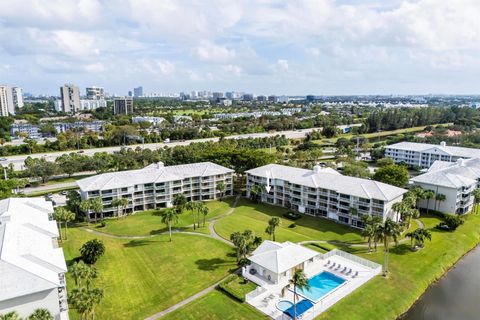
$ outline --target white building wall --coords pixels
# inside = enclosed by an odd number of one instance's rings
[[[27,318],[36,309],[43,308],[47,309],[51,312],[55,319],[68,319],[68,312],[64,311],[61,315],[59,303],[58,288],[53,289],[48,291],[39,292],[32,294],[4,301],[0,301],[0,314],[8,313],[12,311],[16,311],[22,318]]]
[[[435,194],[442,194],[446,196],[445,201],[436,201],[435,198],[428,200],[430,201],[424,200],[419,201],[419,207],[422,208],[427,209],[427,203],[429,210],[436,210],[445,213],[455,213],[458,207],[456,206],[458,196],[460,195],[456,188],[450,188],[442,186],[438,186],[424,183],[415,182],[414,184],[419,186],[426,190],[431,190],[435,192]]]

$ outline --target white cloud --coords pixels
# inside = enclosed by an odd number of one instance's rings
[[[288,71],[289,67],[289,65],[288,60],[284,59],[279,59],[278,61],[277,59],[277,64],[281,70],[286,71]]]
[[[226,72],[230,73],[236,76],[240,76],[242,74],[242,70],[240,66],[230,64],[228,65],[223,66],[223,70]]]
[[[203,61],[213,62],[220,63],[227,62],[231,60],[235,57],[235,51],[219,45],[204,41],[202,44],[194,49],[194,55],[199,59]]]

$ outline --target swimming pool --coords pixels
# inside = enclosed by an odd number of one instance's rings
[[[323,297],[347,281],[346,280],[331,273],[326,271],[324,271],[307,280],[309,285],[310,285],[309,289],[297,289],[297,293],[310,300],[310,301],[317,302]]]

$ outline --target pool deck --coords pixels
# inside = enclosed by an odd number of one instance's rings
[[[377,275],[381,273],[381,266],[370,262],[365,264],[364,259],[356,257],[336,249],[333,254],[326,254],[324,257],[304,271],[308,279],[322,272],[326,271],[347,280],[342,284],[328,293],[315,303],[313,300],[314,306],[302,315],[300,319],[313,319],[340,300]],[[285,283],[275,284],[268,283],[254,275],[244,273],[243,276],[256,283],[260,286],[255,292],[247,295],[246,301],[260,311],[273,319],[291,319],[289,316],[278,310],[276,306],[279,301],[286,300],[293,302],[293,292],[287,289],[283,291],[282,297],[282,290],[286,285]],[[330,268],[335,262],[335,266],[341,265],[340,269]],[[346,266],[347,272],[343,273],[341,272]],[[345,275],[352,268],[352,273]],[[297,301],[305,298],[299,296]],[[328,265],[325,264],[330,261]],[[358,272],[357,276],[354,275]]]

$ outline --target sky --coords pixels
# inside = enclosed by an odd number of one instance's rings
[[[376,94],[480,94],[480,0],[287,0],[283,1],[265,0],[208,0],[0,0],[0,83],[24,87],[24,91],[36,94],[59,94],[59,86],[65,83],[78,84],[83,92],[85,86],[103,86],[110,94],[125,94],[135,86],[144,86],[144,92],[173,92],[198,90],[251,92],[255,94],[323,95]]]

